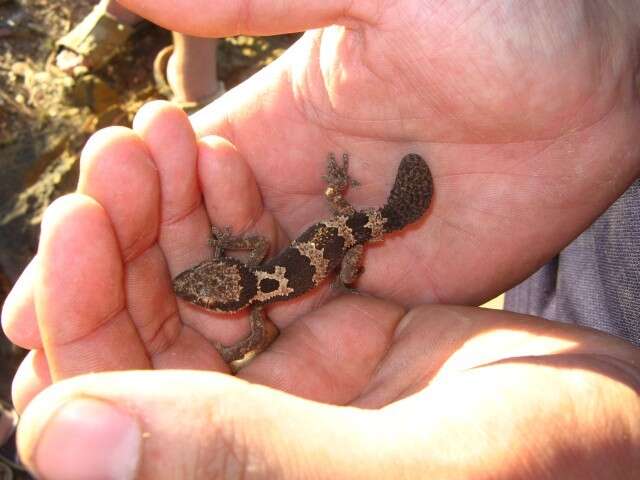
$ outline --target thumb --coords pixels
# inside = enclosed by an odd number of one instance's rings
[[[58,383],[42,392],[27,408],[21,420],[18,435],[19,452],[27,466],[40,477],[48,479],[106,479],[247,478],[384,478],[385,451],[398,450],[398,442],[381,433],[381,415],[375,411],[319,404],[228,376],[209,372],[164,370],[113,372],[80,376]],[[398,457],[393,454],[396,469]]]

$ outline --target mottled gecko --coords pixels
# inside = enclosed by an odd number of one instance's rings
[[[267,347],[278,336],[278,329],[263,313],[262,306],[271,302],[287,300],[302,294],[317,286],[332,272],[340,267],[339,280],[346,285],[353,283],[361,270],[361,259],[365,242],[380,241],[383,234],[398,230],[420,218],[429,206],[433,191],[432,177],[428,166],[421,156],[412,153],[405,156],[400,163],[394,185],[385,205],[378,209],[357,210],[346,201],[343,195],[348,186],[357,184],[348,175],[348,156],[343,154],[343,164],[339,165],[330,153],[325,178],[328,185],[324,193],[334,216],[311,226],[275,257],[261,263],[269,248],[268,241],[262,236],[234,237],[228,229],[222,230],[214,226],[210,244],[213,249],[213,257],[179,274],[173,281],[174,292],[181,298],[212,311],[231,313],[251,306],[251,332],[246,338],[230,346],[215,345],[224,360],[236,371]],[[225,250],[251,250],[247,262],[223,255]]]

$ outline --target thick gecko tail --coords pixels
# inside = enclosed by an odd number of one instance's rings
[[[433,183],[430,170],[424,159],[418,154],[412,153],[406,155],[401,161],[395,181],[387,202],[380,210],[386,221],[384,227],[385,233],[401,229],[405,226],[418,220],[428,208],[433,194]]]

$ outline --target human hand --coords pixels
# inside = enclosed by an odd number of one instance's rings
[[[231,226],[233,232],[258,231],[274,241],[274,252],[289,242],[272,212],[265,208],[249,167],[230,143],[216,136],[197,142],[185,114],[164,101],[144,107],[135,119],[133,131],[121,128],[106,129],[92,137],[82,155],[78,193],[56,201],[48,210],[43,221],[42,236],[37,259],[14,288],[4,305],[3,326],[9,337],[17,344],[32,350],[14,379],[14,402],[21,411],[34,395],[51,383],[83,373],[110,370],[162,368],[228,371],[213,347],[217,340],[229,345],[246,331],[246,323],[237,321],[239,315],[216,315],[176,298],[171,289],[171,277],[212,254],[207,243],[211,223]],[[353,369],[371,369],[370,357],[385,350],[390,339],[386,336],[402,312],[396,305],[391,308],[395,315],[382,316],[374,298],[362,297],[361,303],[369,306],[365,314],[356,307],[325,310],[324,315],[329,317],[320,334],[305,327],[307,314],[333,293],[325,285],[312,294],[269,307],[269,316],[281,328],[287,327],[277,344],[289,353],[277,355],[270,368],[273,372],[284,371],[277,387],[287,391],[295,385],[298,393],[305,392],[305,381],[298,377],[326,376],[327,391],[351,378]],[[325,349],[307,351],[322,336],[331,347],[333,364],[349,358],[347,370],[324,364],[321,369],[313,354]],[[387,318],[376,333],[377,317]],[[324,399],[325,392],[312,391],[308,394]],[[341,371],[327,376],[324,369]],[[243,374],[251,380],[251,368]]]
[[[516,314],[467,307],[425,306],[411,310],[398,325],[399,311],[384,302],[351,295],[328,303],[304,321],[305,329],[318,334],[311,349],[308,344],[285,364],[277,358],[290,354],[291,343],[266,351],[251,366],[253,383],[211,372],[159,370],[106,373],[79,376],[49,387],[29,405],[19,425],[18,442],[22,459],[44,478],[190,479],[233,478],[395,479],[399,478],[478,479],[634,479],[640,468],[640,361],[637,348],[601,333]],[[367,333],[356,341],[372,345],[370,337],[388,337],[388,350],[369,350],[369,364],[361,362],[362,350],[348,351],[328,335],[358,310],[370,317]],[[291,374],[299,381],[285,393],[279,390],[280,380]]]
[[[566,243],[622,192],[637,173],[637,144],[632,127],[637,120],[637,103],[632,91],[633,69],[622,58],[632,57],[633,15],[620,15],[621,20],[600,11],[602,30],[594,33],[580,15],[526,15],[527,21],[539,21],[532,34],[554,23],[561,35],[532,55],[497,56],[494,63],[475,53],[479,47],[506,45],[493,37],[521,30],[526,24],[511,23],[524,6],[512,9],[498,26],[479,11],[457,31],[452,20],[464,14],[438,11],[433,24],[444,29],[426,36],[403,25],[394,30],[386,23],[362,24],[367,15],[345,16],[356,23],[314,32],[273,66],[193,119],[199,133],[217,133],[231,139],[257,178],[266,211],[273,214],[271,227],[251,219],[256,229],[269,228],[283,241],[324,212],[318,175],[326,151],[352,151],[370,163],[358,167],[354,157],[352,173],[365,185],[351,196],[355,205],[382,203],[389,183],[372,184],[395,174],[389,162],[407,152],[404,142],[427,157],[436,177],[436,197],[430,217],[416,229],[386,241],[396,245],[391,253],[371,248],[366,260],[367,270],[358,285],[365,290],[407,304],[438,300],[473,304],[518,281]],[[19,334],[39,349],[43,344],[34,322],[35,317],[27,274],[13,296]],[[58,379],[93,369],[114,368],[120,359],[96,358],[94,347],[58,356],[68,360]],[[222,368],[213,357],[191,355],[192,368]],[[392,12],[402,22],[416,22],[415,8]],[[193,241],[206,231],[183,233],[194,257],[206,253],[193,248]],[[94,332],[106,316],[99,314],[79,322]],[[196,322],[206,341],[216,321]],[[389,46],[401,45],[401,62],[395,67]],[[163,322],[146,310],[153,320],[147,333],[162,325],[176,325],[175,321]],[[127,363],[148,367],[148,359],[124,355]],[[375,89],[367,79],[391,71]],[[596,79],[591,72],[596,59],[606,64]],[[323,12],[315,26],[339,17]],[[566,45],[583,38],[578,55]],[[372,66],[384,58],[391,58],[376,69],[363,70],[361,64]],[[456,34],[448,49],[425,49],[425,44],[443,47]],[[472,26],[491,41],[479,43]],[[424,56],[430,68],[410,59]],[[390,97],[405,102],[389,109]],[[187,350],[169,357],[185,359]],[[288,173],[295,167],[300,183]],[[546,9],[566,8],[562,5],[544,5]],[[306,7],[305,16],[319,13]],[[301,21],[295,13],[286,20]],[[230,215],[233,224],[243,217]],[[403,80],[397,92],[392,85]],[[275,307],[285,311],[298,306]],[[273,21],[267,14],[258,19]],[[409,282],[405,272],[411,265]],[[41,388],[47,382],[43,372]],[[508,87],[508,95],[498,97]],[[189,351],[205,352],[205,347]]]
[[[345,10],[339,3],[290,3],[254,2],[251,16],[243,21],[237,3],[218,3],[214,9],[191,2],[135,1],[129,7],[166,26],[194,34],[219,36],[241,30],[246,33],[273,33],[339,23],[335,26],[309,32],[289,53],[193,118],[199,134],[214,133],[230,138],[255,175],[265,208],[277,218],[283,236],[291,238],[326,213],[319,174],[327,151],[353,151],[352,173],[364,186],[349,193],[355,205],[378,205],[385,199],[397,160],[410,149],[426,156],[436,178],[436,193],[430,217],[415,229],[387,240],[386,248],[370,248],[358,286],[361,290],[408,305],[430,302],[477,304],[516,284],[561,249],[613,201],[640,172],[637,135],[638,105],[635,89],[637,16],[631,2],[522,2],[458,5],[405,0],[376,11],[377,2],[357,2]],[[18,302],[31,312],[16,317],[31,317],[30,336],[36,334],[30,279],[20,281],[22,297]],[[238,229],[238,234],[260,220],[252,218]],[[198,15],[176,15],[191,9],[197,9]]]
[[[31,468],[46,478],[86,478],[109,471],[112,478],[129,478],[137,467],[137,478],[213,478],[251,472],[259,477],[372,478],[426,475],[480,478],[484,475],[530,478],[584,478],[607,469],[610,478],[621,478],[638,466],[637,383],[638,349],[602,334],[513,314],[458,307],[421,307],[406,314],[399,306],[364,295],[345,295],[303,315],[304,303],[270,307],[271,316],[281,326],[293,320],[273,346],[232,379],[204,370],[224,370],[209,340],[229,333],[237,323],[207,315],[187,304],[177,305],[167,290],[171,274],[206,253],[206,242],[190,244],[208,231],[208,211],[224,216],[237,207],[230,220],[242,219],[253,202],[224,203],[233,185],[244,185],[236,193],[252,193],[250,171],[229,143],[211,137],[196,145],[184,116],[166,104],[150,104],[139,114],[135,129],[144,141],[125,129],[109,129],[94,137],[83,154],[80,193],[60,199],[46,213],[37,265],[36,300],[41,345],[26,358],[14,383],[14,398],[20,409],[53,380],[76,376],[44,390],[24,414],[19,435],[21,455]],[[205,204],[190,202],[196,170],[220,188],[203,191]],[[153,368],[161,371],[79,375],[88,372]],[[58,411],[60,430],[48,421]],[[611,458],[619,459],[616,471],[609,469]],[[544,454],[551,451],[571,452],[557,457]],[[121,413],[109,417],[109,405]],[[158,178],[174,179],[162,186]],[[70,398],[82,400],[70,407]],[[182,175],[169,174],[179,167]]]
[[[129,8],[165,27],[198,35],[219,37],[236,34],[271,34],[315,28],[273,64],[192,118],[198,134],[217,134],[231,140],[253,170],[267,208],[273,211],[290,237],[325,212],[318,176],[326,151],[352,152],[352,173],[364,186],[350,193],[355,205],[376,205],[383,202],[398,159],[410,150],[426,157],[434,173],[436,191],[431,216],[410,235],[400,235],[384,248],[370,249],[359,288],[404,304],[431,302],[478,304],[524,279],[585,229],[640,174],[637,93],[639,12],[636,1],[590,2],[585,1],[439,2],[423,0],[338,2],[251,2],[250,12],[242,2],[217,2],[215,6],[196,0],[122,0]]]

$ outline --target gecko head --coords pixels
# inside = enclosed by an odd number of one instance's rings
[[[244,264],[232,258],[225,257],[217,259],[205,261],[181,273],[173,279],[173,289],[177,296],[209,310],[220,312],[235,312],[247,306],[255,294],[255,287],[250,280],[255,278]]]

